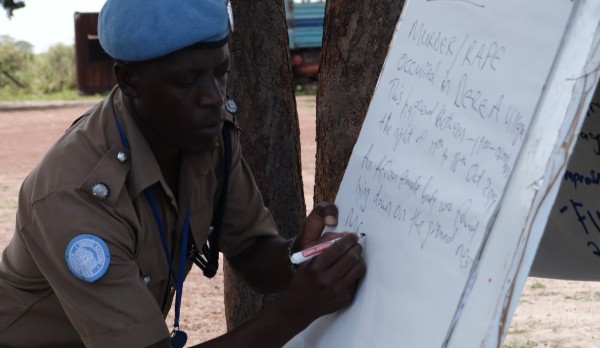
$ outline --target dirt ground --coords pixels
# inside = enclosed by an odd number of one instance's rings
[[[528,278],[505,342],[505,347],[514,348],[553,347],[577,348],[600,347],[600,283],[563,281],[535,278]],[[25,110],[2,110],[0,104],[0,249],[6,245],[13,233],[18,191],[22,180],[59,135],[68,127],[75,118],[88,108],[90,104]],[[182,308],[182,327],[189,335],[188,345],[202,342],[225,332],[223,293],[223,277],[221,271],[211,280],[204,279],[198,270],[193,270],[185,284]],[[312,193],[314,182],[315,128],[315,97],[298,97],[298,103],[301,131],[303,173],[305,184],[305,195],[308,207],[312,207]]]

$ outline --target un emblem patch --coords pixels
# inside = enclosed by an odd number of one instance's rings
[[[110,256],[108,248],[106,244],[102,239],[90,234],[81,234],[72,239],[68,245],[65,254],[66,262],[71,272],[77,277],[88,282],[94,282],[105,274],[109,264]]]

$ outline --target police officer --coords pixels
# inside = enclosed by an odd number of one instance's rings
[[[100,12],[98,29],[101,45],[116,61],[114,70],[119,83],[107,97],[84,115],[60,138],[26,179],[20,192],[15,234],[2,256],[0,267],[0,347],[182,347],[186,341],[178,318],[187,316],[180,304],[185,276],[192,266],[189,251],[193,249],[210,274],[216,245],[240,276],[255,288],[267,292],[283,291],[282,297],[268,309],[244,325],[201,346],[214,347],[281,346],[317,318],[348,305],[366,269],[355,234],[341,234],[342,239],[313,260],[296,268],[289,265],[289,254],[332,237],[320,235],[325,225],[336,225],[337,212],[333,204],[319,204],[308,217],[296,240],[281,238],[243,159],[232,115],[225,110],[225,90],[230,60],[226,42],[229,30],[227,10],[224,0],[180,1],[108,0]],[[165,317],[174,302],[175,323],[165,323]],[[206,250],[205,243],[214,229],[219,233]],[[224,190],[227,194],[221,210],[218,206]]]

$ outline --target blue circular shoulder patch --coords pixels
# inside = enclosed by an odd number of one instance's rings
[[[66,262],[71,272],[77,277],[88,282],[93,282],[103,276],[107,270],[110,259],[110,254],[106,243],[98,237],[90,234],[81,234],[72,239],[68,245],[65,254]]]

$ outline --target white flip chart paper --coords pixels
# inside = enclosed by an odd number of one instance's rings
[[[407,2],[400,19],[359,137],[352,154],[336,200],[341,213],[338,229],[366,233],[365,256],[368,272],[358,291],[355,302],[350,308],[318,320],[289,343],[286,347],[440,347],[458,341],[451,339],[455,326],[463,337],[468,330],[465,323],[478,319],[469,300],[472,291],[478,296],[490,287],[494,290],[479,298],[488,303],[478,328],[485,337],[489,323],[499,319],[497,298],[509,292],[504,285],[513,282],[516,270],[509,259],[490,268],[488,240],[499,238],[499,232],[490,234],[504,205],[511,205],[504,197],[517,165],[525,165],[521,152],[536,117],[548,86],[572,13],[579,3],[565,0],[491,1],[412,0]],[[561,115],[545,137],[551,147],[557,144],[561,127],[570,127],[573,117],[563,126]],[[543,176],[551,156],[550,149],[533,167],[532,173]],[[521,231],[528,218],[527,211],[513,222],[503,216],[507,228]],[[505,254],[523,247],[518,241],[518,232]],[[546,189],[541,180],[533,190]],[[463,309],[467,310],[467,320],[461,321]],[[481,259],[485,273],[479,274]],[[585,64],[583,59],[578,68],[580,72]],[[509,195],[512,200],[519,192]]]

